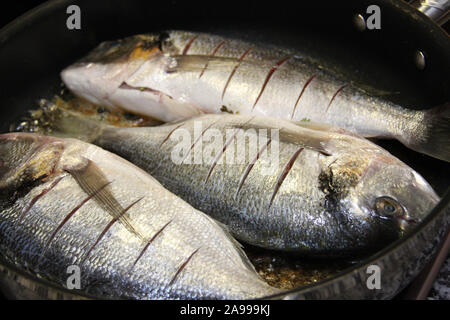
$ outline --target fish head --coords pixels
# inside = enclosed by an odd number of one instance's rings
[[[395,241],[416,227],[440,201],[439,197],[425,179],[411,168],[394,157],[384,154],[377,154],[364,163],[363,170],[359,171],[345,198],[341,200],[341,204],[346,207],[346,212],[351,215],[351,219],[364,229],[365,242],[380,245]]]
[[[138,35],[114,41],[109,41],[103,42],[99,45],[86,56],[79,61],[64,69],[61,73],[61,77],[66,86],[76,95],[85,99],[92,103],[99,105],[114,107],[109,98],[132,74],[136,72],[143,63],[153,57],[161,54],[161,43],[163,39],[161,35],[149,35]]]
[[[0,190],[5,191],[9,190],[13,191],[23,186],[29,185],[37,181],[47,178],[53,174],[60,158],[63,152],[64,146],[62,140],[50,137],[42,136],[30,133],[10,133],[0,135]]]

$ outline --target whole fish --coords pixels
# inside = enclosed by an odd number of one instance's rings
[[[259,247],[294,251],[305,254],[329,257],[379,248],[396,239],[420,222],[438,202],[439,198],[430,186],[419,174],[383,149],[369,141],[342,129],[322,124],[294,122],[287,120],[255,116],[223,115],[207,115],[171,124],[154,127],[120,128],[89,121],[77,115],[67,115],[55,122],[56,130],[88,140],[129,160],[155,177],[168,189],[195,207],[225,224],[238,239]]]
[[[208,34],[177,31],[170,31],[157,34],[138,35],[121,40],[102,43],[81,61],[63,70],[61,76],[67,87],[75,94],[97,104],[124,109],[136,113],[149,116],[162,121],[170,121],[188,118],[199,114],[228,112],[241,115],[248,114],[262,115],[294,120],[308,119],[312,121],[329,123],[366,137],[389,138],[396,139],[412,149],[446,161],[450,161],[450,104],[426,110],[411,110],[367,93],[364,89],[332,71],[326,70],[311,58],[290,50],[276,48]]]
[[[79,267],[80,283],[79,292],[97,297],[143,299],[240,299],[255,298],[278,292],[261,279],[235,240],[217,223],[165,189],[153,178],[127,161],[96,146],[73,139],[63,139],[24,133],[0,134],[0,253],[2,258],[36,276],[65,287],[75,267]]]

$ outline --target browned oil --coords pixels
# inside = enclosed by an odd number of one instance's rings
[[[249,246],[244,246],[244,250],[257,271],[270,285],[287,290],[297,288],[321,281],[340,272],[354,263],[350,260],[323,259],[319,260],[286,253],[262,249]]]

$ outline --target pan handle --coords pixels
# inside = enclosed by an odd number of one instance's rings
[[[450,17],[449,13],[450,5],[450,0],[414,0],[409,2],[410,4],[426,15],[431,19],[437,23],[437,24],[442,25],[446,23]]]

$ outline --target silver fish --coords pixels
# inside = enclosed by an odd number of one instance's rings
[[[197,208],[225,224],[235,236],[241,240],[260,247],[293,251],[316,256],[334,256],[379,248],[398,238],[420,222],[438,202],[439,198],[428,183],[415,171],[372,142],[339,128],[322,124],[306,123],[256,116],[220,115],[208,115],[158,127],[120,128],[89,121],[77,115],[70,115],[55,122],[57,131],[69,133],[88,140],[133,162],[156,178],[167,188]]]
[[[450,162],[450,108],[448,104],[430,109],[417,111],[405,108],[383,99],[369,94],[359,86],[317,64],[314,60],[291,50],[280,49],[208,34],[177,31],[170,31],[159,34],[138,35],[114,42],[104,42],[79,62],[63,70],[61,77],[68,88],[77,95],[97,104],[116,107],[164,121],[170,121],[188,118],[204,113],[228,113],[262,115],[294,120],[308,119],[314,122],[325,122],[344,128],[365,137],[372,137],[397,139],[409,148]]]
[[[80,292],[97,297],[143,299],[244,299],[262,297],[279,291],[265,283],[259,276],[235,240],[217,223],[165,189],[153,178],[127,161],[96,146],[73,139],[63,139],[24,133],[0,134],[0,253],[2,258],[37,277],[44,278],[58,285],[66,287],[69,266],[77,266],[80,271]]]

